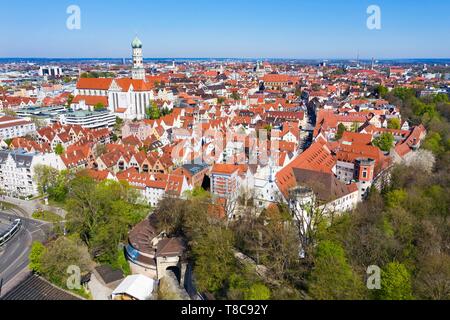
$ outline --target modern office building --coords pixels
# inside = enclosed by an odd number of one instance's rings
[[[92,129],[105,128],[109,128],[114,126],[116,122],[116,116],[109,111],[105,110],[106,111],[77,111],[59,115],[59,120],[62,125],[79,125],[85,128]]]

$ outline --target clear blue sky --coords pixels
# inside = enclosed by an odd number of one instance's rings
[[[145,57],[243,57],[266,58],[270,57],[289,58],[355,58],[359,50],[361,58],[450,58],[450,1],[446,0],[242,0],[169,0],[165,1],[143,0],[70,0],[18,0],[12,1],[0,0],[1,11],[0,26],[0,57],[130,57],[130,42],[136,34],[143,40]],[[382,12],[382,30],[369,30],[366,26],[367,15],[366,10],[370,4],[380,5]],[[70,31],[66,28],[67,6],[75,4],[81,8],[81,30]]]

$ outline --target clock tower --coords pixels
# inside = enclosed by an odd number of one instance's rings
[[[136,37],[133,41],[132,44],[133,61],[132,74],[132,79],[135,80],[145,80],[145,70],[143,60],[143,46],[141,41]]]

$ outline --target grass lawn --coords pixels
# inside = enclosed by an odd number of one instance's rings
[[[0,209],[5,210],[11,209],[14,208],[18,207],[14,205],[6,202],[0,201]]]
[[[56,208],[64,209],[65,211],[65,207],[66,203],[64,202],[58,202],[52,199],[48,199],[48,205],[54,207],[58,207]]]
[[[56,214],[52,212],[48,211],[37,211],[31,216],[35,219],[53,223],[59,222],[63,220],[63,218]]]

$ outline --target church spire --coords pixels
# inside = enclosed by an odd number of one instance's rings
[[[134,37],[136,38],[132,41],[131,47],[132,45],[132,57],[133,61],[132,74],[132,79],[137,80],[145,80],[145,70],[143,60],[143,47],[142,43],[138,37]]]

